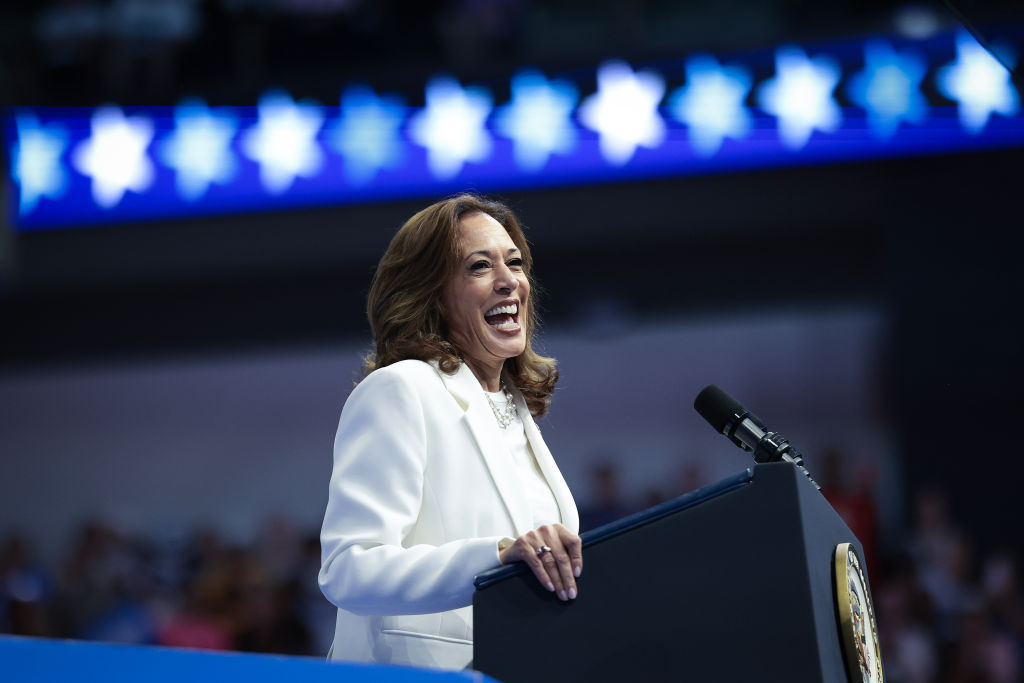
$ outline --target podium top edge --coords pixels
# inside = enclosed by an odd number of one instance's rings
[[[665,502],[581,534],[581,538],[584,548],[635,529],[681,510],[690,508],[746,485],[753,480],[753,468],[748,468],[720,481],[704,486]],[[475,577],[474,586],[479,590],[510,576],[527,571],[526,564],[518,562],[485,571]]]

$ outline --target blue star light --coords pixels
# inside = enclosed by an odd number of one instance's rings
[[[345,171],[350,180],[357,185],[370,182],[381,169],[398,167],[404,156],[404,148],[398,133],[405,118],[406,108],[401,98],[394,96],[377,96],[371,88],[364,86],[351,86],[344,91],[340,100],[340,117],[328,133],[328,143],[345,158]]]
[[[500,134],[513,140],[515,158],[520,167],[530,172],[537,172],[546,164],[550,155],[556,153],[565,154],[572,151],[576,142],[576,132],[571,117],[579,96],[576,87],[569,82],[558,80],[548,81],[543,74],[535,70],[522,70],[513,77],[511,83],[512,100],[496,112],[496,128]]]
[[[175,111],[175,131],[159,148],[160,159],[169,167],[176,171],[176,185],[181,196],[190,201],[196,200],[206,193],[211,183],[226,184],[235,177],[237,164],[231,149],[231,142],[238,129],[237,117],[223,111],[211,111],[202,100],[190,99],[179,104]]]
[[[865,47],[865,68],[851,78],[847,87],[847,92],[852,102],[866,110],[869,127],[879,138],[890,138],[896,131],[901,121],[905,120],[914,123],[921,123],[927,114],[928,104],[920,86],[927,70],[927,63],[923,58],[910,51],[899,53],[887,42],[876,40],[867,43]]]
[[[964,128],[973,134],[981,133],[993,113],[1011,116],[1016,113],[1019,105],[1018,95],[1010,80],[1010,74],[1005,67],[966,32],[959,32],[956,42],[957,56],[956,61],[940,69],[936,80],[941,94],[959,103],[959,118]],[[1012,55],[1006,54],[1002,57],[1012,67],[1016,60]]]
[[[61,162],[61,157],[68,144],[69,133],[57,123],[40,124],[36,117],[27,114],[16,116],[17,141],[13,144],[12,157],[12,176],[20,187],[19,215],[30,213],[36,206],[41,196],[56,200],[63,195],[67,186],[67,173]]]
[[[323,165],[323,153],[316,139],[324,120],[323,106],[310,102],[294,102],[288,94],[280,91],[271,91],[262,96],[258,104],[258,123],[245,133],[242,142],[242,149],[248,157],[259,164],[261,182],[268,192],[275,195],[281,194],[289,189],[297,177],[314,177]]]
[[[827,132],[835,131],[841,120],[841,112],[833,97],[833,92],[839,81],[841,74],[840,68],[832,59],[822,56],[809,59],[803,51],[796,47],[781,47],[776,52],[776,75],[758,89],[758,105],[778,119],[779,130],[783,143],[794,150],[803,147],[815,129]]]
[[[153,182],[154,172],[153,165],[146,153],[153,136],[153,123],[151,119],[140,116],[125,117],[118,107],[105,107],[97,110],[91,118],[91,137],[76,147],[71,156],[75,166],[82,174],[91,177],[93,198],[99,206],[109,210],[120,202],[125,192],[129,190],[139,193],[146,191]]]
[[[720,148],[724,138],[742,139],[750,132],[751,116],[744,103],[752,85],[752,76],[746,69],[736,66],[721,66],[714,57],[699,55],[686,60],[686,84],[673,92],[668,101],[669,112],[679,121],[687,125],[692,143],[697,153],[703,156],[711,156]]]
[[[578,110],[581,122],[599,134],[599,144],[602,154],[608,162],[614,165],[624,165],[632,158],[638,146],[654,148],[661,144],[665,135],[665,124],[658,112],[658,106],[665,92],[664,78],[652,71],[634,72],[628,64],[620,61],[611,61],[600,65],[597,76],[598,92],[586,98]]]
[[[484,126],[493,106],[493,98],[487,90],[477,87],[462,88],[457,81],[449,77],[435,77],[429,81],[426,87],[426,108],[412,117],[410,124],[410,135],[414,142],[427,149],[429,168],[438,179],[450,179],[457,175],[467,161],[480,162],[487,158],[491,150],[491,139]]]

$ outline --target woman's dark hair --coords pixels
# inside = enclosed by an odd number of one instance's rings
[[[516,216],[506,204],[471,194],[460,194],[427,207],[410,218],[395,235],[377,267],[368,296],[367,313],[373,335],[375,350],[365,358],[364,369],[367,373],[405,359],[436,361],[443,372],[454,373],[462,362],[462,351],[452,342],[442,308],[443,291],[460,262],[459,224],[464,217],[477,213],[488,214],[502,225],[520,251],[524,269],[531,285],[525,320],[526,347],[521,355],[506,360],[504,370],[505,377],[521,391],[532,414],[539,417],[547,412],[558,375],[555,360],[538,355],[532,348],[533,335],[538,324],[532,274],[532,254]]]

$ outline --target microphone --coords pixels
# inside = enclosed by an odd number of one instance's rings
[[[696,397],[694,407],[697,411],[715,430],[724,435],[745,451],[752,452],[754,460],[759,463],[785,461],[796,465],[820,491],[820,486],[813,480],[803,464],[803,457],[779,433],[768,431],[763,421],[716,385],[711,384],[704,388]]]

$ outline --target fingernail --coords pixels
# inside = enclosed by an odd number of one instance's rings
[[[554,590],[554,588],[553,583],[550,582],[546,584],[547,591],[548,590],[553,592]]]
[[[573,570],[574,576],[578,578],[581,574],[581,567],[578,565],[576,565]]]
[[[563,601],[567,600],[567,596],[564,590],[558,593],[560,599]]]
[[[574,588],[570,588],[568,592],[568,595],[570,599],[575,599],[577,596],[577,590]]]

